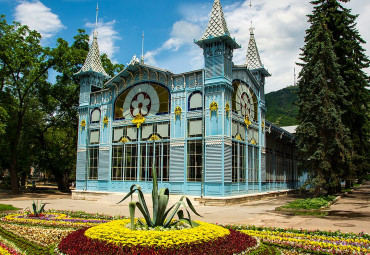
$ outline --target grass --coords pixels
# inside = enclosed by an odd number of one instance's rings
[[[325,207],[329,206],[329,203],[333,201],[335,198],[335,196],[323,196],[316,198],[298,199],[288,203],[286,205],[276,208],[277,211],[285,211],[290,212],[294,215],[306,216],[323,217],[327,216],[328,214],[329,213],[321,210],[324,206]]]
[[[0,204],[0,212],[5,211],[20,210],[20,208],[13,207],[12,205],[2,204]]]
[[[316,210],[326,206],[328,206],[329,202],[333,201],[335,198],[335,196],[324,196],[316,198],[298,199],[293,201],[279,208],[286,209],[293,209]]]

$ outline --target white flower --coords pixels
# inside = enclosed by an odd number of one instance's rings
[[[132,115],[135,116],[140,113],[141,115],[146,116],[148,113],[150,109],[150,107],[148,107],[150,103],[150,99],[149,98],[145,98],[143,93],[140,93],[137,97],[137,99],[133,101],[132,100],[131,106],[134,108],[132,112]]]

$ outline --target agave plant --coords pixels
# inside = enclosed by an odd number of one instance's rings
[[[33,199],[32,208],[34,217],[40,217],[38,216],[44,212],[44,208],[47,203],[44,203],[40,202],[40,204],[37,200],[36,203]]]
[[[130,191],[118,204],[122,202],[129,197],[131,197],[131,202],[129,203],[129,207],[131,223],[131,229],[134,229],[135,223],[135,211],[137,207],[144,217],[146,224],[137,218],[138,224],[145,226],[146,225],[149,227],[158,227],[158,226],[166,228],[172,227],[180,222],[184,222],[189,224],[192,227],[198,226],[197,222],[192,221],[190,213],[186,205],[197,215],[201,217],[196,211],[189,198],[182,196],[178,202],[177,202],[168,209],[167,209],[169,198],[169,188],[162,188],[158,191],[157,173],[153,162],[152,173],[153,171],[153,188],[152,192],[153,214],[152,218],[150,214],[142,191],[139,185],[135,184],[130,187]],[[139,202],[132,202],[132,193],[138,192]],[[183,206],[188,216],[186,219],[184,216],[184,210],[179,210],[181,205]],[[177,213],[178,218],[177,220],[173,220]],[[185,204],[184,199],[186,202]]]

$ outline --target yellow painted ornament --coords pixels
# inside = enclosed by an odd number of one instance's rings
[[[210,107],[210,110],[211,114],[213,111],[217,113],[218,116],[218,106],[217,102],[213,101],[210,105],[209,109]]]
[[[244,122],[247,128],[248,129],[251,124],[251,121],[249,120],[249,116],[246,116],[244,120]]]
[[[178,115],[181,119],[182,108],[179,106],[177,106],[174,111],[175,115],[175,119]]]
[[[150,137],[149,141],[155,141],[160,140],[159,136],[155,134],[154,134]]]
[[[241,141],[243,140],[240,134],[237,134],[235,138],[236,140]]]
[[[130,141],[126,138],[126,137],[122,137],[119,142],[122,143],[126,143]]]
[[[106,115],[103,119],[103,123],[104,125],[108,125],[109,119]]]
[[[141,128],[140,127],[144,122],[145,124],[145,117],[143,117],[139,112],[139,115],[138,113],[132,121],[132,123],[137,125],[137,128]]]
[[[230,108],[230,103],[228,102],[226,102],[225,109],[226,114],[228,115],[229,114],[231,109]]]
[[[251,144],[256,145],[257,144],[255,139],[254,138],[251,140]]]
[[[85,128],[86,126],[86,122],[84,118],[81,122],[81,124],[80,124],[82,128]]]

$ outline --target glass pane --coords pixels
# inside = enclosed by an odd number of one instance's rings
[[[151,134],[153,133],[153,125],[143,125],[142,128],[142,136],[140,136],[144,139],[149,139]]]
[[[245,128],[245,124],[239,123],[239,132],[243,140],[245,140],[246,136],[245,138],[246,131]]]
[[[132,127],[127,127],[127,135],[130,139],[131,140],[137,140],[137,127],[135,126],[130,126]]]
[[[123,129],[122,127],[120,128],[114,128],[113,141],[115,142],[119,142],[121,138],[123,135]]]
[[[194,93],[190,99],[190,106],[191,110],[193,108],[201,108],[202,106],[202,95],[199,93],[195,93],[195,95]]]
[[[90,134],[90,144],[98,144],[99,142],[99,130],[95,130],[97,131],[91,131]]]
[[[200,135],[202,134],[202,120],[195,120],[193,121],[189,121],[189,136]]]
[[[157,133],[163,138],[168,138],[169,136],[169,124],[167,123],[165,124],[158,124],[157,127]]]
[[[91,121],[92,123],[96,122],[100,122],[100,110],[96,109],[92,112],[91,117]]]
[[[234,136],[235,137],[238,131],[238,127],[236,122],[232,122],[232,136]]]

